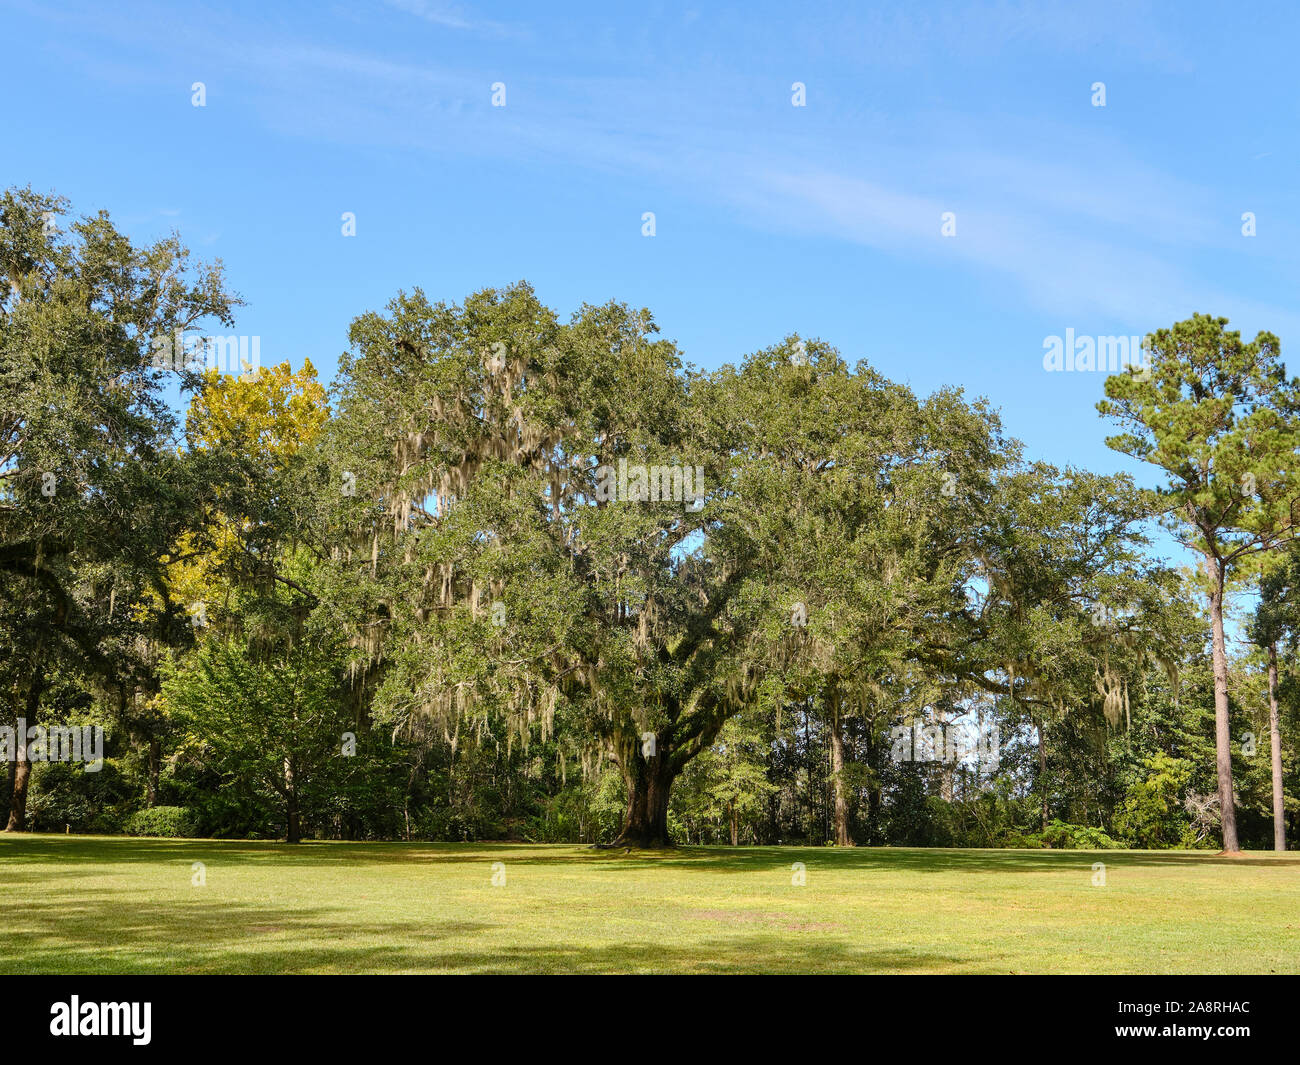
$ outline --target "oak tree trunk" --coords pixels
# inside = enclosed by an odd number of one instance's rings
[[[622,758],[620,766],[627,791],[627,802],[622,829],[614,845],[646,848],[672,847],[668,831],[668,808],[671,785],[675,774],[670,768],[668,752],[660,749],[652,757],[644,757],[638,749]]]
[[[296,793],[290,793],[286,804],[287,820],[287,842],[295,844],[301,842],[300,817]]]
[[[17,745],[23,754],[14,764],[13,778],[6,831],[17,832],[26,830],[26,803],[32,764],[27,754],[27,736],[15,736]],[[25,724],[29,728],[36,723],[40,700],[45,684],[45,677],[38,672],[33,678],[28,690],[25,709]]]
[[[13,793],[15,781],[17,764],[16,760],[11,760],[7,761],[6,778],[3,794],[0,797],[0,810],[8,811]]]
[[[10,800],[9,814],[5,831],[14,832],[24,831],[26,827],[26,800],[31,769],[31,761],[25,755],[15,762],[14,782]]]

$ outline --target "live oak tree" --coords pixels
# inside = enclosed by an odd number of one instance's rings
[[[1141,558],[1140,499],[1128,480],[1018,463],[1018,445],[1003,438],[993,412],[946,390],[921,403],[859,366],[855,375],[835,374],[833,360],[820,359],[812,371],[795,365],[790,380],[806,379],[793,402],[771,389],[753,408],[765,412],[755,431],[766,434],[751,476],[780,485],[762,494],[769,552],[752,593],[782,625],[755,628],[775,635],[755,658],[769,674],[778,669],[791,697],[816,697],[830,737],[836,843],[850,844],[841,722],[850,714],[880,728],[932,706],[945,713],[995,694],[1026,710],[1038,733],[1043,821],[1047,819],[1046,719],[1094,707],[1114,726],[1127,704],[1127,683],[1150,659],[1171,660],[1179,653],[1179,632],[1162,607],[1173,575]],[[804,615],[796,628],[787,617],[793,601]]]
[[[1300,479],[1296,456],[1300,448],[1300,382],[1286,375],[1276,336],[1262,331],[1248,344],[1226,329],[1227,319],[1196,315],[1150,336],[1149,367],[1107,377],[1099,412],[1117,420],[1125,431],[1106,439],[1109,447],[1163,469],[1168,483],[1154,493],[1153,506],[1182,543],[1201,557],[1208,592],[1214,671],[1216,761],[1224,852],[1238,852],[1229,714],[1228,660],[1224,630],[1225,593],[1234,570],[1296,538]]]
[[[149,662],[136,653],[145,628],[163,638],[180,621],[181,611],[163,595],[161,549],[188,526],[209,479],[177,449],[176,420],[164,400],[164,371],[153,366],[154,341],[212,320],[228,325],[237,300],[225,290],[220,264],[196,266],[175,236],[137,248],[103,214],[66,221],[67,201],[24,189],[10,189],[0,196],[0,598],[7,602],[4,643],[11,713],[24,711],[32,723],[53,665],[82,671],[130,698]],[[14,768],[8,828],[22,829],[30,762],[19,761]],[[135,607],[155,589],[162,595],[160,608],[143,620]],[[181,387],[194,387],[196,376],[183,367],[179,371]]]
[[[1000,479],[978,535],[978,577],[949,661],[964,683],[1005,698],[1032,728],[1037,738],[1040,825],[1048,823],[1051,787],[1048,773],[1051,728],[1069,715],[1093,714],[1112,727],[1129,725],[1129,684],[1153,665],[1171,672],[1184,653],[1193,623],[1186,609],[1177,609],[1177,574],[1145,557],[1146,538],[1139,525],[1146,514],[1142,495],[1127,476],[1104,476],[1035,462]]]
[[[511,721],[513,742],[527,744],[533,729],[548,735],[561,705],[579,722],[572,755],[590,769],[610,758],[624,777],[628,799],[621,841],[649,845],[667,843],[668,790],[686,763],[711,741],[725,720],[717,665],[735,635],[719,620],[744,568],[743,547],[716,543],[706,557],[697,540],[711,517],[711,446],[694,432],[688,385],[674,346],[657,338],[648,315],[617,304],[583,308],[570,323],[559,323],[525,285],[477,294],[460,307],[429,304],[419,292],[393,300],[387,316],[365,315],[352,326],[353,353],[341,362],[337,454],[357,494],[338,505],[351,520],[335,561],[356,580],[354,636],[374,677],[377,713],[399,724],[417,715],[439,720],[453,743],[460,727],[483,729],[492,713]],[[676,488],[669,500],[639,492],[650,469]]]
[[[826,728],[830,740],[834,838],[838,845],[851,845],[849,778],[853,773],[844,738],[845,720],[855,716],[879,732],[924,683],[917,661],[944,616],[962,609],[973,521],[969,502],[984,493],[993,471],[1008,459],[995,422],[953,392],[941,392],[921,403],[906,388],[887,381],[862,362],[850,369],[832,348],[792,337],[714,375],[706,409],[725,445],[735,486],[734,523],[746,529],[758,558],[735,602],[748,615],[743,674],[760,697],[808,704]]]
[[[649,317],[616,304],[586,308],[562,324],[523,286],[474,295],[461,307],[429,304],[418,291],[353,324],[353,353],[344,359],[333,445],[339,486],[336,566],[355,608],[352,635],[380,717],[400,726],[419,718],[440,721],[452,745],[464,726],[483,734],[495,714],[511,721],[511,744],[550,734],[559,709],[574,727],[562,742],[587,769],[609,757],[624,777],[628,800],[620,843],[665,844],[673,779],[745,708],[790,698],[815,698],[828,711],[833,735],[843,713],[878,716],[888,689],[992,691],[1043,708],[1096,701],[1112,719],[1123,705],[1121,659],[1146,649],[1140,624],[1117,637],[1097,627],[1080,632],[1084,608],[1104,594],[1142,598],[1126,531],[1134,518],[1122,483],[1031,469],[1008,479],[998,473],[1016,457],[986,407],[945,391],[922,404],[862,366],[851,372],[832,350],[793,339],[709,375],[683,371],[674,347],[655,338]],[[698,500],[636,497],[622,480],[611,495],[609,472],[614,469],[697,469]],[[841,750],[836,837],[848,841]]]

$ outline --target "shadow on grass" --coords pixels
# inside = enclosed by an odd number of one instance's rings
[[[1051,872],[1101,860],[1113,867],[1267,866],[1300,868],[1300,856],[1223,858],[1209,852],[1176,851],[967,849],[867,847],[843,848],[762,847],[744,848],[690,848],[661,851],[662,857],[650,857],[645,860],[685,868],[707,868],[712,872],[744,872],[794,860],[834,867],[839,870],[934,872],[945,874],[955,872]],[[634,852],[621,856],[625,861],[657,852]]]
[[[1042,850],[863,847],[683,847],[660,850],[598,850],[582,845],[507,843],[418,843],[310,841],[296,845],[264,841],[0,834],[0,886],[8,879],[44,880],[61,872],[81,876],[78,863],[140,863],[209,861],[254,866],[384,865],[459,864],[508,858],[531,865],[553,866],[667,867],[711,873],[749,873],[796,861],[847,871],[970,872],[1051,872],[1101,860],[1112,867],[1176,867],[1231,866],[1300,868],[1300,854],[1223,858],[1210,851]],[[23,875],[8,862],[60,862],[58,871],[45,864],[37,874]]]
[[[697,972],[870,973],[925,971],[970,960],[933,953],[858,948],[843,939],[821,936],[805,941],[775,932],[760,932],[678,945],[643,941],[589,944],[555,941],[473,946],[465,938],[488,932],[503,933],[502,926],[463,920],[414,919],[399,925],[351,920],[343,907],[288,911],[259,906],[190,899],[171,905],[152,903],[124,905],[118,893],[79,891],[65,902],[57,891],[23,903],[24,918],[41,931],[11,930],[6,934],[6,959],[0,959],[0,973],[11,975],[59,973],[184,974],[340,972],[344,973],[457,972],[514,974],[535,973]]]

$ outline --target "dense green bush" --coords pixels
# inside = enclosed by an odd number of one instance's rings
[[[122,822],[138,804],[137,787],[123,772],[116,759],[106,759],[101,771],[88,773],[81,764],[54,762],[37,762],[33,766],[27,804],[29,825],[33,831],[114,834],[121,831]]]
[[[137,811],[126,818],[122,828],[126,834],[136,836],[171,837],[191,837],[196,834],[194,822],[189,810],[185,807],[165,806],[158,806]]]
[[[1121,849],[1125,844],[1116,841],[1099,828],[1067,823],[1053,818],[1045,830],[1025,835],[1023,845],[1029,847],[1045,847],[1055,849]]]
[[[1182,801],[1194,768],[1186,761],[1159,752],[1143,761],[1147,776],[1133,782],[1128,788],[1115,816],[1115,830],[1133,841],[1135,846],[1146,849],[1157,849],[1186,845],[1188,838],[1189,819]]]
[[[617,770],[608,769],[595,775],[571,780],[554,795],[539,799],[540,813],[528,818],[520,837],[531,842],[556,843],[573,843],[582,842],[605,843],[612,841],[617,835],[625,805],[622,780]],[[678,838],[687,841],[687,833],[683,830]]]

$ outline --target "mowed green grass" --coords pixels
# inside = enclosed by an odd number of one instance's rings
[[[0,973],[649,973],[682,972],[987,973],[1300,972],[1300,856],[1260,853],[1232,861],[1206,853],[794,848],[697,848],[629,854],[562,845],[274,843],[0,834]],[[1093,862],[1105,862],[1106,886],[1093,886]],[[206,886],[192,886],[194,862],[206,866]],[[505,884],[493,886],[493,863],[503,863]],[[805,884],[792,883],[797,861],[805,866]]]

